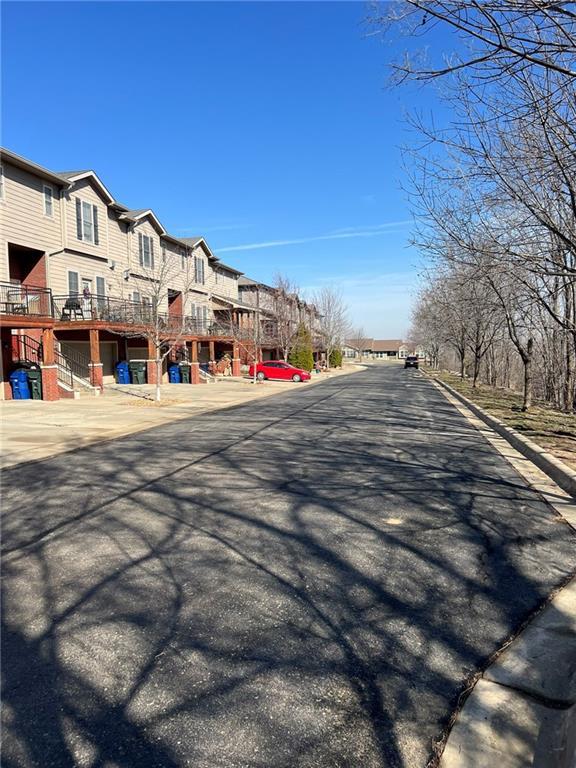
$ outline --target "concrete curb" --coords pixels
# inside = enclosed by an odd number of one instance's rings
[[[491,415],[449,385],[440,380],[430,377],[430,379],[448,391],[495,431],[511,443],[513,447],[529,459],[540,469],[544,472],[561,488],[572,496],[576,498],[576,472],[544,449],[505,424],[497,418]]]
[[[472,682],[461,698],[463,703],[451,720],[444,748],[430,764],[442,768],[553,768],[576,768],[576,576],[556,590],[549,599],[527,622],[520,631],[488,660],[488,665]],[[553,456],[494,417],[442,381],[429,377],[431,381],[446,397],[494,446],[546,500],[568,524],[574,526],[576,503],[567,497],[576,495],[576,473]],[[526,458],[543,473],[538,477],[525,471]],[[550,478],[569,496],[559,499],[560,490],[543,476]],[[480,421],[499,436],[490,436],[483,428]]]

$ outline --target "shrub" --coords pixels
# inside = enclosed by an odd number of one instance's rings
[[[304,370],[311,371],[314,365],[311,332],[302,324],[300,324],[294,345],[289,355],[289,362],[293,365]]]
[[[343,357],[343,353],[341,349],[336,349],[331,351],[329,361],[329,366],[334,368],[342,366]]]

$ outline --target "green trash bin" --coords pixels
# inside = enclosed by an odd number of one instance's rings
[[[181,375],[181,379],[182,383],[190,384],[190,373],[191,367],[187,364],[181,364],[180,367]]]
[[[130,376],[132,384],[146,384],[146,361],[131,361],[129,364]]]
[[[42,380],[41,371],[38,367],[31,368],[27,370],[27,374],[31,395],[31,399],[40,400],[42,399]]]

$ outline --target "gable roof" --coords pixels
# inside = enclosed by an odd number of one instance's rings
[[[157,217],[151,209],[133,209],[135,210],[130,210],[120,213],[119,218],[123,220],[127,219],[136,222],[149,217],[155,224],[161,235],[165,234],[166,231]]]
[[[55,173],[5,148],[0,148],[0,158],[5,161],[10,163],[15,166],[26,170],[50,181],[61,187],[69,187],[69,182]]]
[[[69,171],[59,172],[57,175],[71,184],[87,179],[89,179],[99,190],[103,196],[107,199],[108,203],[115,203],[113,196],[98,176],[93,170],[81,170],[79,171]]]
[[[382,340],[374,339],[373,342],[372,350],[376,352],[399,351],[400,347],[404,344],[402,340]]]

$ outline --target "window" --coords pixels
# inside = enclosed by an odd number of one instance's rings
[[[181,268],[182,270],[186,270],[187,266],[186,255],[186,253],[184,249],[180,249],[181,264]]]
[[[76,209],[77,239],[97,245],[99,244],[98,213],[97,206],[91,204],[76,197]]]
[[[106,296],[106,287],[105,278],[97,276],[96,279],[96,294],[99,296]]]
[[[204,265],[204,260],[200,257],[194,256],[195,282],[203,284],[205,280]]]
[[[4,171],[3,166],[0,166],[0,200],[4,200]]]
[[[132,298],[133,302],[138,303],[140,303],[140,298],[141,300],[140,294],[138,291],[134,291],[132,294]]]
[[[163,243],[162,248],[162,261],[165,262],[166,260],[166,247]]]
[[[68,274],[68,289],[69,295],[73,296],[77,296],[79,293],[79,275],[77,272],[69,271]]]
[[[53,188],[48,185],[43,185],[44,207],[44,212],[46,216],[51,217],[53,216]]]
[[[140,266],[147,268],[154,268],[154,263],[153,238],[138,232],[139,250],[139,260]]]

